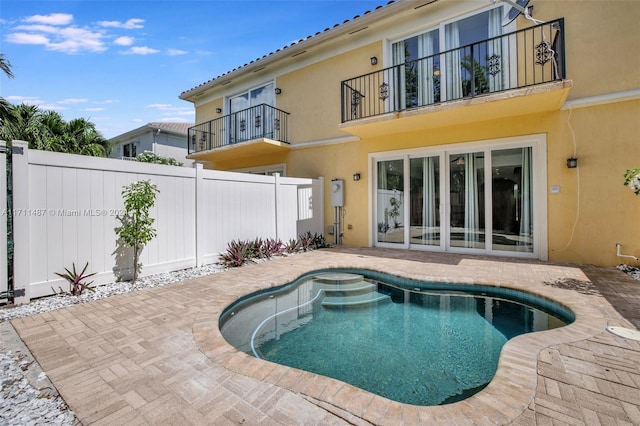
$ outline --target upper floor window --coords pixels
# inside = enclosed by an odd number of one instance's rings
[[[450,22],[440,24],[438,28],[392,43],[392,55],[393,65],[397,66],[394,80],[404,95],[396,97],[394,109],[398,110],[436,103],[446,100],[456,99],[471,95],[502,90],[505,76],[503,63],[506,52],[500,39],[491,40],[503,34],[502,20],[504,7],[500,6]],[[474,48],[468,47],[475,43]]]
[[[264,104],[275,106],[275,94],[274,83],[268,83],[268,84],[252,89],[229,98],[229,112],[232,113],[240,111],[257,105]]]

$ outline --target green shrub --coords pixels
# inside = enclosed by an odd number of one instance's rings
[[[182,166],[184,164],[179,162],[173,158],[163,157],[156,154],[150,151],[146,151],[136,156],[136,161],[140,162],[158,164],[178,166]]]

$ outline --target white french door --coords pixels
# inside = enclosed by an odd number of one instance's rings
[[[262,109],[257,107],[263,104],[270,106],[275,106],[275,98],[274,83],[268,83],[268,84],[252,89],[229,98],[228,100],[229,110],[228,120],[229,136],[228,143],[235,143],[259,137],[269,137],[273,138],[274,124],[273,110],[269,108]]]
[[[546,245],[544,188],[542,175],[545,165],[540,156],[540,148],[537,144],[515,143],[428,152],[412,152],[402,156],[375,159],[372,164],[376,183],[373,191],[375,227],[375,246],[529,257],[543,256]]]

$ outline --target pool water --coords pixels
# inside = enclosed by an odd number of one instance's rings
[[[449,285],[454,291],[434,289],[408,281],[402,287],[396,278],[392,284],[367,277],[365,271],[361,274],[334,272],[313,275],[281,290],[280,295],[267,293],[247,299],[225,311],[221,320],[221,332],[231,344],[257,357],[340,380],[392,400],[415,405],[440,405],[463,399],[483,389],[494,377],[501,349],[509,339],[520,334],[558,327],[572,321],[570,313],[554,313],[505,298],[499,294],[472,294]]]

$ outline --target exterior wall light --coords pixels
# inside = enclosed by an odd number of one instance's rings
[[[370,58],[371,65],[377,65],[378,61],[378,58],[375,56],[374,56]]]
[[[359,181],[361,177],[360,173],[356,173],[354,174],[353,175],[353,180],[355,181]]]
[[[567,159],[567,167],[570,168],[576,168],[577,166],[578,159],[574,157],[572,157]]]
[[[278,95],[282,93],[282,90],[279,88],[275,88],[275,94]]]
[[[216,113],[221,113],[222,111],[222,109],[221,108],[217,108],[215,109]]]

